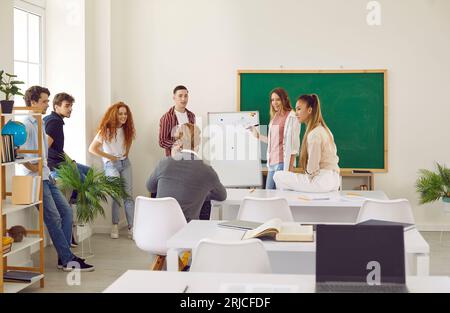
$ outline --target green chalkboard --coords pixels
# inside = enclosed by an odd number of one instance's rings
[[[238,111],[260,111],[261,125],[269,125],[269,94],[274,88],[281,87],[288,91],[293,108],[299,95],[315,93],[319,95],[321,102],[323,116],[334,136],[340,160],[339,165],[341,169],[360,170],[370,170],[376,172],[387,172],[387,145],[386,122],[387,105],[386,101],[387,71],[383,70],[368,70],[364,71],[310,71],[306,72],[290,71],[277,72],[273,71],[238,71]],[[301,138],[306,130],[303,125]]]

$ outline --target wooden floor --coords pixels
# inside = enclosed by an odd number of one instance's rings
[[[46,266],[46,285],[44,289],[39,289],[39,283],[26,289],[22,292],[46,292],[51,293],[55,292],[74,293],[83,292],[88,293],[97,292],[101,292],[125,272],[130,269],[145,270],[149,268],[153,260],[153,256],[148,255],[137,248],[133,241],[129,240],[124,232],[119,239],[115,240],[110,239],[109,235],[94,235],[91,239],[92,248],[95,255],[86,262],[94,264],[97,269],[93,272],[81,274],[81,286],[71,286],[67,284],[68,274],[56,269],[56,253],[52,246],[46,248],[45,252]],[[440,233],[434,232],[422,232],[424,238],[429,242],[431,249],[431,275],[439,275],[450,276],[450,233],[444,233],[443,243],[439,243]],[[73,251],[80,256],[79,247]]]

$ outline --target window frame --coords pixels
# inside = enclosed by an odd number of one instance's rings
[[[45,1],[41,0],[41,1],[32,0],[28,1],[20,0],[14,0],[14,10],[16,9],[21,10],[29,14],[32,14],[40,17],[41,22],[39,31],[40,35],[39,41],[40,51],[40,59],[38,65],[40,65],[40,85],[45,85],[45,77],[46,72],[45,61],[45,24]],[[17,60],[15,56],[16,54],[14,51],[14,63],[19,62],[27,64],[27,68],[31,64],[36,64],[29,61],[29,51],[27,51],[27,59],[25,63],[23,60]],[[29,78],[29,67],[27,73],[27,81]],[[27,44],[29,44],[29,38],[27,38]],[[28,24],[27,26],[27,35],[28,33]]]

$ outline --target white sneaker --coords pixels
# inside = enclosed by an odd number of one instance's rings
[[[134,240],[133,235],[133,230],[134,229],[130,228],[128,230],[128,238],[132,240]]]
[[[119,225],[115,224],[112,226],[111,233],[111,238],[114,239],[118,239],[119,237],[119,231],[118,226]]]

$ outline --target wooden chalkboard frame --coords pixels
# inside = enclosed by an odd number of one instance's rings
[[[237,111],[241,112],[241,74],[322,74],[356,73],[360,74],[369,73],[374,73],[383,74],[384,78],[384,168],[382,169],[359,168],[355,169],[351,168],[342,168],[343,171],[351,171],[355,170],[360,171],[370,171],[374,173],[387,173],[389,168],[388,163],[388,69],[367,69],[363,70],[237,70]]]

